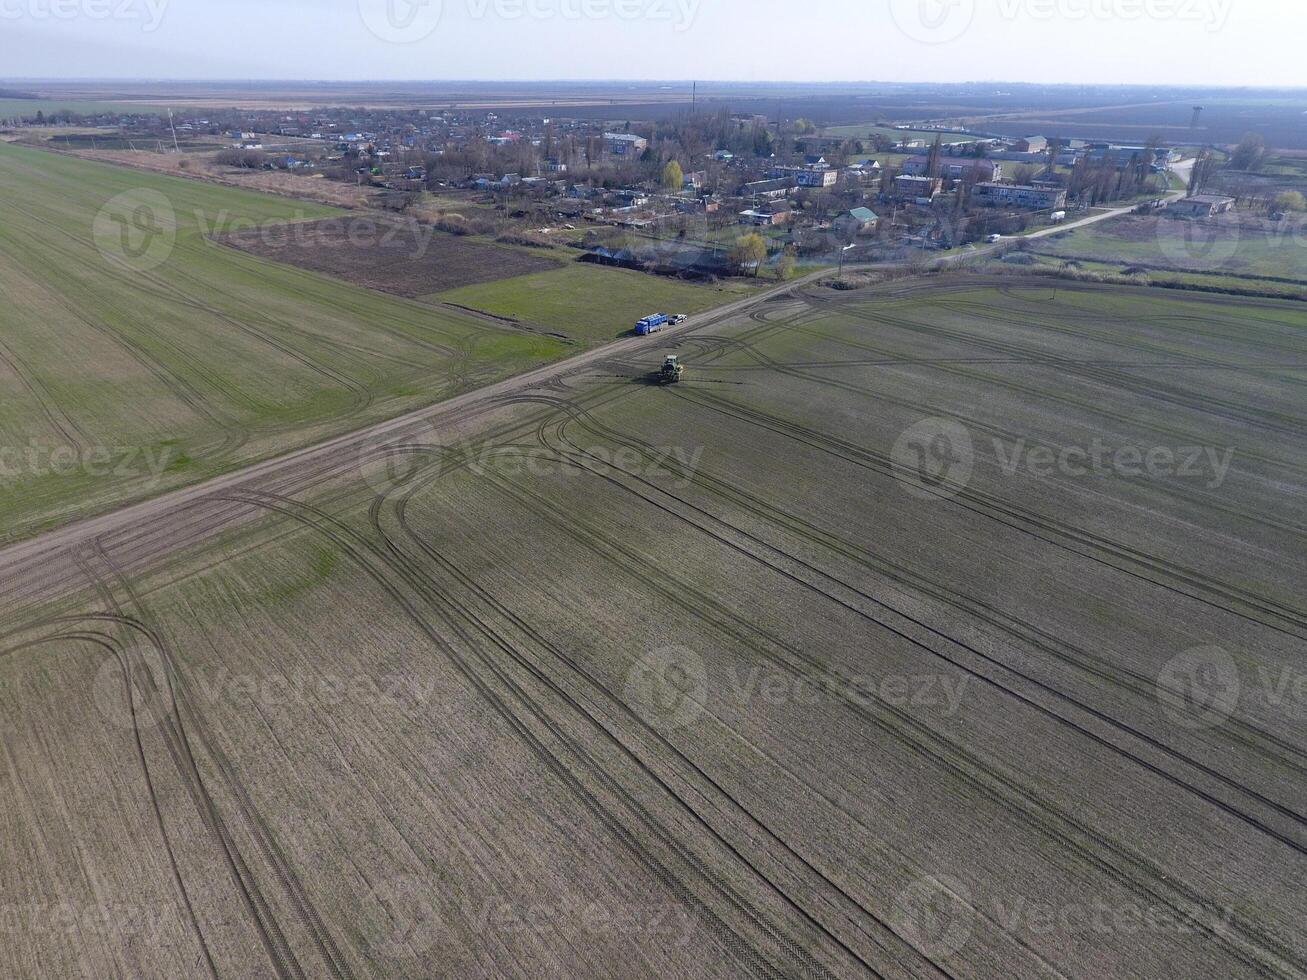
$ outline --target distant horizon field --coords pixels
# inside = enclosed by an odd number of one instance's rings
[[[167,115],[168,106],[136,103],[70,99],[22,99],[0,98],[0,120],[33,116],[39,111],[49,115],[63,110],[86,115],[108,112]]]
[[[864,138],[873,133],[895,139],[932,139],[936,136],[941,136],[943,144],[967,142],[976,138],[965,134],[919,130],[903,130],[872,124],[850,124],[825,127],[821,130],[823,136],[840,136],[850,138]]]

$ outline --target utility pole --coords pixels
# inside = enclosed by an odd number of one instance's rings
[[[845,255],[848,251],[856,247],[856,244],[850,244],[842,247],[841,246],[839,258],[839,268],[838,277],[842,280]]]

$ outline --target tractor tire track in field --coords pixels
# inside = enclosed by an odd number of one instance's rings
[[[206,971],[213,978],[219,977],[210,948],[199,925],[191,895],[185,884],[161,807],[152,772],[146,757],[132,695],[135,682],[128,653],[114,636],[99,629],[78,629],[84,623],[111,628],[127,625],[114,616],[86,615],[44,622],[44,628],[59,627],[58,631],[48,633],[36,639],[15,643],[0,649],[0,660],[51,644],[70,642],[93,644],[118,663],[124,682],[123,694],[129,710],[133,717],[133,735],[136,758],[139,763],[154,817],[168,860],[172,877],[188,922],[200,948]]]
[[[1105,681],[1149,705],[1155,697],[1156,679],[1102,658],[970,597],[956,592],[899,563],[876,556],[837,534],[772,506],[740,486],[712,475],[700,466],[691,471],[672,459],[663,463],[676,477],[761,520],[764,526],[774,526],[921,595],[929,596],[1100,681]],[[557,433],[551,441],[540,426],[541,443],[576,461],[593,455],[565,434],[567,425],[575,423],[608,442],[635,450],[646,460],[657,454],[654,447],[599,422],[593,413],[594,405],[557,402],[568,419],[556,422]],[[760,538],[640,476],[624,472],[626,478],[653,493],[666,498],[741,537],[877,605],[885,606],[884,602]],[[1307,750],[1235,717],[1227,721],[1227,732],[1238,738],[1244,747],[1271,761],[1291,767],[1297,774],[1307,779]],[[1307,816],[1286,808],[1192,758],[1179,753],[1114,719],[1111,724],[1217,779],[1306,826]],[[1041,683],[963,644],[958,645],[1033,684]],[[959,642],[887,605],[887,609],[946,639]],[[1071,698],[1078,708],[1097,714],[1096,710]],[[700,531],[717,536],[711,529],[694,523]],[[658,503],[643,492],[639,495],[656,507]]]
[[[783,865],[788,858],[799,861],[805,873],[818,877],[817,888],[830,888],[838,900],[835,904],[846,903],[876,926],[885,930],[943,974],[951,976],[946,967],[912,945],[886,922],[848,893],[825,873],[802,856],[739,802],[734,796],[642,720],[632,716],[635,726],[656,742],[656,750],[672,755],[680,779],[696,783],[696,793],[719,797],[726,810],[734,810],[756,830],[770,840],[773,848],[784,852],[779,858]],[[532,642],[549,651],[557,658],[565,660],[570,668],[581,676],[587,688],[597,690],[612,702],[617,713],[631,716],[632,712],[623,699],[592,674],[574,662],[467,577],[445,562],[411,530],[401,516],[401,521],[412,541],[454,574],[460,586],[471,591],[530,637]],[[804,902],[789,895],[781,885],[770,880],[758,864],[759,858],[739,854],[736,847],[725,840],[720,831],[704,820],[705,829],[739,857],[752,872],[760,876],[788,902],[811,920],[819,907],[832,905],[829,898],[818,894]],[[806,783],[792,771],[782,768],[781,773],[800,784],[804,792],[819,796],[855,823],[862,822],[857,814],[847,810],[816,787]],[[696,819],[703,820],[661,777],[655,776],[680,807],[689,809]],[[1037,954],[1018,938],[1009,936],[1009,940],[1020,946],[1022,954],[1039,961],[1045,967],[1051,969]],[[887,863],[901,865],[905,861],[901,854],[883,854]],[[864,847],[878,848],[870,828],[863,826],[868,835]],[[637,757],[633,760],[641,769],[654,775],[649,764]],[[779,856],[775,852],[764,855],[773,864]],[[562,457],[551,457],[556,462],[570,462]],[[913,874],[922,874],[922,869],[915,869]],[[720,813],[723,808],[720,804],[715,812]],[[401,505],[407,505],[407,494]],[[697,784],[702,780],[707,786]]]
[[[1006,686],[982,674],[977,674],[951,658],[934,650],[908,635],[878,619],[873,618],[873,622],[882,627],[889,629],[935,656],[940,656],[961,669],[966,670],[986,684],[997,687],[1058,722],[1069,726],[1079,734],[1086,736],[1112,750],[1123,753],[1130,761],[1147,769],[1186,790],[1192,792],[1207,803],[1249,822],[1253,827],[1302,853],[1307,854],[1307,847],[1296,841],[1272,830],[1260,821],[1201,790],[1184,780],[1152,764],[1145,761],[1069,719],[1063,717],[1029,700],[1027,696],[1018,694]],[[1144,734],[1122,725],[1088,706],[1073,699],[1067,698],[1071,703],[1101,720],[1109,721],[1124,732],[1149,742],[1155,747],[1163,749],[1178,759],[1206,771],[1209,775],[1220,778],[1233,788],[1239,790],[1301,823],[1307,822],[1298,814],[1258,794],[1246,787],[1203,766],[1199,763],[1167,748]],[[1264,934],[1256,935],[1260,931],[1250,924],[1246,928],[1255,935],[1254,942],[1260,949],[1269,949],[1279,945],[1271,936]],[[921,623],[916,624],[928,630],[988,661],[1006,670],[1011,669],[962,644]],[[1136,864],[1143,859],[1127,853],[1117,853],[1116,858],[1124,865]],[[1023,675],[1017,674],[1027,681],[1066,699],[1064,694]],[[1152,868],[1151,873],[1154,880],[1160,884],[1166,877],[1161,868]],[[1099,844],[1115,850],[1115,846],[1091,831],[1091,835]],[[651,567],[637,562],[627,570],[642,568],[645,576],[651,575]],[[826,597],[843,605],[864,616],[861,610],[849,606],[832,595],[823,591]],[[1201,901],[1201,896],[1191,891],[1185,898],[1195,901]],[[874,598],[863,593],[863,597],[868,601],[880,605]],[[733,542],[719,537],[727,546],[738,547]],[[556,526],[561,530],[565,530],[563,521],[555,521]],[[730,628],[714,620],[714,624],[725,630]],[[709,529],[697,524],[699,530],[712,533]],[[698,613],[702,611],[687,606],[687,611]],[[608,541],[608,548],[618,547],[614,542]],[[604,556],[612,560],[612,555],[605,549]],[[1282,946],[1279,953],[1291,955]],[[856,593],[854,587],[843,585],[847,589]],[[978,763],[976,768],[984,770],[983,763]],[[791,556],[784,555],[791,560],[803,564]],[[599,477],[612,482],[612,477]],[[840,690],[847,690],[846,686],[842,687],[836,686]],[[779,644],[779,640],[772,638],[772,642]],[[809,587],[813,587],[810,583],[802,582]],[[667,495],[679,500],[674,494]],[[1078,821],[1073,821],[1077,825],[1083,827]],[[810,664],[811,668],[821,665]],[[500,487],[507,492],[508,487]],[[750,555],[759,561],[758,556]]]
[[[1169,880],[1164,870],[1141,856],[1123,850],[1080,817],[1037,796],[1014,775],[994,769],[965,748],[956,745],[903,710],[877,702],[878,711],[872,711],[848,693],[852,689],[847,678],[785,642],[761,631],[755,624],[666,572],[659,572],[648,555],[640,554],[550,503],[502,481],[494,481],[497,488],[555,528],[615,564],[670,600],[791,676],[817,682],[825,693],[842,702],[851,713],[905,745],[929,764],[940,768],[989,798],[1038,833],[1043,834],[1119,884],[1180,915],[1188,902],[1217,918],[1224,912],[1199,892],[1179,882]],[[1281,976],[1307,976],[1307,961],[1298,962],[1283,941],[1243,919],[1236,929],[1203,925],[1206,934],[1247,965],[1259,970],[1271,969]],[[1259,823],[1258,829],[1303,854],[1307,848]],[[876,620],[872,621],[922,649],[939,654],[901,630]],[[1206,801],[1238,817],[1239,811],[1195,789]],[[1109,748],[1120,749],[1086,729],[1080,731]],[[1170,775],[1139,760],[1158,775]]]
[[[954,414],[915,400],[894,396],[871,387],[864,388],[812,373],[809,366],[801,364],[780,364],[759,351],[752,340],[742,340],[729,346],[729,351],[742,351],[758,363],[746,369],[752,371],[773,371],[812,382],[858,392],[869,398],[909,410],[923,417],[942,416],[956,420],[972,431],[983,432],[992,438],[1015,446],[1023,440],[1026,445],[1046,446],[1056,452],[1066,447],[1030,439],[1020,433],[993,424]],[[1307,537],[1307,524],[1277,518],[1233,504],[1214,493],[1190,489],[1173,481],[1165,489],[1167,496],[1201,506],[1271,529]],[[1099,415],[1129,424],[1139,425],[1182,441],[1196,438],[1193,434],[1101,409],[1092,409]],[[1307,465],[1263,455],[1243,449],[1241,455],[1287,471],[1307,475]],[[877,349],[871,345],[847,339],[838,339],[786,323],[786,330],[808,333],[824,341],[831,341],[859,349]],[[958,371],[959,376],[999,385],[1005,384],[989,377]],[[880,362],[888,366],[907,366],[918,362],[900,360]],[[867,362],[848,361],[824,366],[835,367]],[[1051,397],[1036,389],[1028,389],[1023,393]],[[733,365],[716,368],[724,372],[741,370]],[[715,347],[704,347],[704,353],[719,353]],[[698,370],[713,369],[713,365],[697,365]],[[1084,409],[1091,410],[1087,402]]]
[[[218,770],[224,785],[236,804],[244,828],[254,840],[265,863],[270,867],[312,939],[329,975],[337,980],[354,980],[354,975],[342,957],[334,940],[326,929],[266,822],[256,809],[234,767],[214,739],[208,737],[201,713],[189,710],[190,723],[185,726],[181,708],[187,705],[186,692],[175,657],[160,633],[148,626],[148,613],[125,574],[102,545],[96,544],[95,556],[107,567],[133,607],[146,618],[141,624],[147,628],[177,687],[172,696],[176,720],[176,744],[185,750],[185,761],[191,764],[184,769],[179,758],[178,772],[191,772],[198,783],[200,776],[193,760],[191,737],[185,729],[190,728]],[[267,912],[269,932],[279,936],[281,930],[274,917]],[[288,962],[293,964],[295,960],[292,952]]]
[[[1173,404],[1225,420],[1239,422],[1282,433],[1297,434],[1307,423],[1307,419],[1293,415],[1260,411],[1234,402],[1209,396],[1197,397],[1187,390],[1155,381],[1146,383],[1134,376],[1101,368],[1086,367],[1069,358],[1039,354],[1025,347],[906,319],[900,316],[890,316],[846,308],[840,312],[845,316],[958,342],[1003,354],[1022,354],[1033,363],[1055,368],[1067,374],[1078,376],[1167,404]],[[996,315],[977,313],[975,305],[942,303],[935,306],[1001,322],[1009,322]],[[985,376],[986,382],[1025,391],[1029,389]],[[1203,359],[1191,355],[1192,364],[1205,366]],[[1095,338],[1098,343],[1112,343],[1101,338]]]
[[[875,388],[864,388],[800,370],[800,366],[776,362],[758,350],[754,343],[771,332],[766,327],[804,330],[793,326],[790,321],[758,321],[764,326],[734,339],[725,339],[719,344],[712,338],[693,338],[706,361],[696,357],[696,370],[713,370],[712,361],[728,352],[742,351],[759,363],[746,369],[752,371],[774,371],[817,384],[836,387],[909,410],[923,417],[944,415],[957,421],[973,431],[983,432],[995,439],[1015,445],[1021,440],[1031,443],[1024,435],[995,425],[941,411],[938,407],[896,396]],[[1174,481],[1165,488],[1167,496],[1216,511],[1273,530],[1307,537],[1307,524],[1274,517],[1233,504],[1214,494],[1177,485]],[[1307,475],[1307,466],[1243,450],[1242,455],[1282,469]],[[1134,417],[1106,411],[1086,404],[1084,408],[1125,423],[1141,424]],[[1193,434],[1149,423],[1148,428],[1182,440],[1195,438]],[[861,349],[875,349],[869,345],[848,339],[836,339],[823,334],[814,334],[822,339]],[[719,367],[722,372],[741,370],[737,365]],[[1055,451],[1064,448],[1058,445],[1048,445]],[[895,360],[894,365],[909,363]]]
[[[1066,404],[1077,411],[1113,420],[1127,426],[1141,426],[1175,439],[1192,441],[1198,438],[1194,433],[1171,428],[1155,420],[1142,420],[1133,415],[1114,411],[1102,401],[1092,402],[1074,398],[1064,393],[1025,385],[1006,379],[950,367],[941,363],[940,370],[973,381],[980,381],[1028,397]],[[855,341],[850,338],[836,338],[797,324],[807,318],[801,314],[784,323],[787,329],[805,331],[826,342],[834,342],[850,348],[889,354],[887,350],[864,341]],[[1269,456],[1244,448],[1240,455],[1295,473],[1307,474],[1307,466],[1296,460],[1287,460]],[[752,343],[753,338],[742,335],[735,346],[745,349],[773,370],[796,377],[804,376],[758,353]],[[911,402],[890,397],[876,391],[850,386],[846,390],[859,390],[869,396],[905,406],[922,407]],[[868,315],[858,317],[869,321],[907,329],[917,326],[883,316]],[[836,386],[847,383],[811,376],[809,380]],[[972,428],[979,424],[969,419],[959,419]],[[933,328],[920,324],[922,333],[935,332]],[[1297,435],[1298,429],[1281,430]],[[1062,368],[1062,364],[1043,363]],[[1075,361],[1068,361],[1067,366],[1073,366]],[[905,366],[911,362],[899,361]],[[930,415],[939,413],[930,409]]]
[[[286,980],[306,980],[307,976],[289,944],[257,880],[202,777],[182,717],[184,698],[180,675],[170,652],[145,624],[116,611],[110,618],[121,624],[130,626],[145,635],[168,677],[167,709],[153,720],[162,734],[176,773],[222,854],[232,882],[241,898],[243,907],[255,928],[277,976]],[[152,673],[147,669],[139,683],[145,697],[160,697]],[[96,576],[96,590],[113,597],[107,586]]]
[[[292,359],[327,381],[352,393],[355,403],[345,417],[352,417],[367,408],[373,400],[372,393],[349,377],[321,363],[300,349],[280,340],[266,330],[261,329],[199,299],[198,292],[213,289],[212,285],[186,272],[178,265],[170,268],[179,281],[198,287],[194,296],[176,290],[176,284],[150,271],[138,271],[133,274],[133,285],[137,290],[166,299],[170,303],[206,313],[242,333]],[[278,325],[287,332],[316,346],[323,346],[320,338],[292,324],[277,320]],[[62,235],[86,249],[97,249],[93,241],[61,228],[56,228]],[[20,208],[15,209],[31,219],[40,221],[39,216]],[[67,251],[71,259],[81,259],[77,252]],[[59,248],[50,242],[50,248]]]
[[[610,711],[626,723],[621,731],[653,745],[655,752],[671,756],[680,778],[694,783],[697,794],[718,797],[718,811],[734,811],[787,855],[782,860],[798,861],[803,873],[821,878],[820,887],[832,891],[836,901],[831,898],[800,904],[714,827],[610,727],[585,706],[586,695],[576,695],[515,646],[471,606],[456,599],[452,592],[440,591],[434,593],[538,681],[564,700],[568,706],[624,754],[630,763],[658,784],[678,808],[690,815],[705,832],[767,883],[791,908],[839,943],[829,929],[816,921],[807,909],[822,904],[847,905],[846,917],[868,919],[877,929],[893,934],[888,925],[790,847],[731,794],[632,710],[623,697],[501,602],[425,541],[407,521],[406,508],[413,495],[425,486],[415,481],[394,505],[395,520],[403,533],[441,573],[517,632],[523,634],[535,648],[547,653],[566,673],[578,677],[586,692],[597,692]],[[378,496],[371,507],[371,522],[376,533],[399,555],[405,553],[384,530],[381,514],[386,501]],[[859,933],[888,952],[870,928],[859,927]],[[443,462],[440,475],[465,468],[467,464]],[[840,943],[848,952],[870,967],[848,944]]]
[[[223,434],[221,443],[211,450],[218,457],[226,456],[240,448],[248,438],[248,432],[235,418],[220,411],[189,381],[152,352],[139,339],[84,313],[61,293],[47,293],[50,300],[79,322],[103,336],[137,362],[185,405]],[[153,329],[120,307],[107,303],[102,296],[100,301],[123,322],[134,322],[138,330],[156,347],[167,352],[176,362],[187,366],[191,373],[237,404],[249,400],[242,391],[225,383],[209,366],[174,342],[163,332]],[[76,254],[47,242],[48,249],[62,252],[71,261]],[[11,259],[18,260],[11,253],[7,253]],[[258,407],[252,401],[248,407]]]
[[[1042,541],[1176,593],[1300,639],[1307,639],[1307,612],[1097,534],[1079,528],[1067,522],[1045,516],[970,487],[950,497],[939,495],[942,504],[960,507]],[[716,394],[697,390],[690,394],[680,394],[722,414],[740,419],[893,479],[893,463],[887,454],[872,451],[784,419],[738,405]]]
[[[111,612],[90,617],[137,632],[154,651],[166,675],[167,690],[161,693],[149,668],[133,671],[125,664],[128,697],[134,683],[146,699],[167,705],[151,722],[157,726],[181,782],[196,807],[197,813],[224,857],[232,881],[278,977],[300,980],[308,977],[291,948],[267,900],[199,772],[192,739],[184,719],[188,715],[205,751],[218,764],[225,787],[233,793],[245,829],[255,840],[285,890],[296,903],[318,945],[330,975],[350,980],[350,972],[338,969],[310,906],[305,904],[297,882],[279,859],[275,843],[269,840],[260,817],[253,810],[230,764],[205,736],[197,714],[189,709],[181,676],[166,644],[147,624],[121,611],[109,585],[83,561],[85,573]],[[157,775],[151,771],[142,751],[141,764],[145,767],[153,804],[158,812]],[[103,563],[117,576],[112,562],[103,551],[97,550],[94,559]],[[119,586],[132,596],[130,585],[119,577]],[[167,831],[161,811],[158,818],[167,841]],[[139,717],[134,734],[140,746]],[[169,846],[170,860],[177,866]],[[184,896],[188,892],[179,880]]]
[[[946,501],[1074,553],[1300,639],[1307,638],[1307,612],[1250,591],[1239,588],[1180,565],[1007,502],[1001,498],[967,487]],[[720,413],[741,419],[860,466],[893,477],[893,463],[886,454],[868,450],[844,440],[741,405],[702,388],[683,387],[680,396],[695,399]],[[801,380],[877,399],[880,394],[856,385],[791,370],[774,361],[776,371]],[[768,324],[760,330],[778,329],[776,324]]]
[[[63,440],[74,445],[86,446],[91,444],[91,439],[72,417],[59,406],[56,398],[52,396],[39,377],[10,347],[0,341],[0,359],[32,397],[49,424]]]
[[[778,935],[773,926],[764,925],[785,954],[805,965],[796,970],[778,969],[738,935],[673,872],[668,868],[618,819],[546,745],[443,634],[439,633],[401,589],[401,584],[429,606],[433,595],[422,574],[393,550],[386,552],[329,514],[294,499],[259,491],[234,492],[230,497],[293,520],[316,532],[345,554],[381,588],[506,723],[545,766],[569,789],[575,798],[606,827],[617,840],[688,907],[713,924],[713,934],[723,940],[758,975],[780,978],[793,975],[830,976],[806,951]],[[641,804],[619,787],[583,746],[569,739],[529,695],[491,662],[483,659],[483,667],[505,684],[547,730],[600,782],[643,822],[644,826],[688,862],[701,882],[724,894],[731,887],[685,853],[682,846],[654,821]],[[444,615],[442,619],[471,650],[476,646],[457,621]]]

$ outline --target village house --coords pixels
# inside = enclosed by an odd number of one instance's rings
[[[753,209],[746,210],[740,214],[740,223],[746,225],[764,227],[786,224],[790,220],[792,213],[792,206],[785,199],[771,202]]]
[[[879,222],[879,217],[867,207],[858,207],[846,212],[835,219],[833,225],[836,230],[847,236],[864,236],[874,233]]]

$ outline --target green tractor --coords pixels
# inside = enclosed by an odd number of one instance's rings
[[[677,354],[668,354],[665,358],[659,376],[661,383],[666,384],[678,383],[682,378],[685,370],[684,365],[680,363]]]

